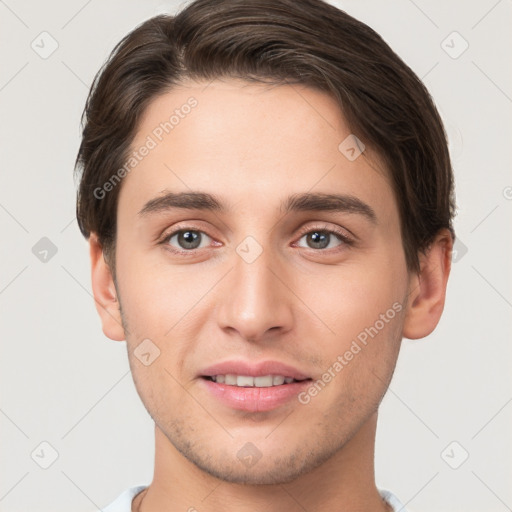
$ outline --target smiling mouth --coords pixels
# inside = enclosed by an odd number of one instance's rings
[[[249,376],[244,375],[226,374],[220,375],[206,376],[201,377],[204,379],[220,384],[237,387],[256,387],[261,388],[278,386],[307,381],[308,380],[313,380],[309,378],[299,380],[292,377],[281,375]]]

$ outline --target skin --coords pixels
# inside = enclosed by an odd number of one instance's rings
[[[90,238],[93,291],[105,336],[117,341],[126,340],[130,365],[137,391],[155,423],[155,470],[150,489],[134,498],[133,509],[148,512],[186,510],[195,507],[201,512],[236,511],[389,511],[375,487],[373,458],[378,406],[392,378],[402,338],[419,339],[434,331],[443,310],[453,242],[448,230],[441,230],[427,252],[420,255],[421,271],[418,275],[407,271],[396,202],[385,170],[369,146],[357,160],[349,161],[337,147],[351,132],[334,101],[328,95],[305,86],[289,85],[273,87],[234,80],[216,81],[209,84],[190,82],[153,100],[145,112],[132,145],[139,148],[155,127],[194,95],[199,104],[124,179],[119,195],[115,283],[95,233]],[[376,322],[396,302],[403,308],[307,405],[294,399],[272,411],[252,413],[234,410],[220,403],[207,392],[199,372],[214,363],[235,358],[259,361],[267,358],[293,365],[316,380],[347,350],[359,333]],[[372,207],[378,220],[374,224],[361,214],[320,211],[282,214],[278,206],[288,195],[305,192],[352,194]],[[176,209],[144,217],[138,214],[146,202],[167,192],[185,192],[193,190],[215,194],[231,208],[225,212]],[[180,227],[204,232],[201,246],[186,256],[173,253],[172,248],[185,250],[176,236],[162,244],[158,238]],[[354,237],[350,246],[331,234],[328,248],[315,247],[307,233],[338,228]],[[134,350],[147,337],[160,349],[160,356],[147,367],[134,356]],[[249,265],[235,250],[249,234],[261,245],[262,254]],[[249,468],[236,455],[248,441],[257,447],[262,457]]]

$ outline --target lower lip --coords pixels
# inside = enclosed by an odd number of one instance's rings
[[[300,382],[294,382],[287,384],[269,387],[241,387],[217,383],[208,379],[200,378],[206,386],[207,390],[223,403],[231,408],[251,412],[261,412],[271,410],[283,405],[295,397],[303,390],[311,384],[311,380],[307,380]]]

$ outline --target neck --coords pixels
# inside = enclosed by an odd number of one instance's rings
[[[133,504],[136,511],[142,502],[141,512],[172,512],[178,510],[186,510],[192,512],[221,512],[227,508],[243,512],[252,512],[263,509],[269,512],[304,512],[357,510],[372,512],[384,512],[389,509],[381,498],[375,485],[374,474],[374,448],[377,417],[376,412],[343,447],[329,459],[313,470],[288,483],[271,485],[248,485],[226,482],[206,473],[185,458],[169,441],[162,431],[155,424],[155,467],[153,480],[147,491],[137,497]]]

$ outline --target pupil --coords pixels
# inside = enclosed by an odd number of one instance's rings
[[[316,232],[310,233],[309,237],[313,244],[320,244],[320,247],[313,247],[316,248],[324,248],[328,246],[328,234],[321,232]]]
[[[197,248],[199,239],[199,234],[191,231],[185,231],[179,234],[179,241],[182,246],[187,249],[192,249]]]

